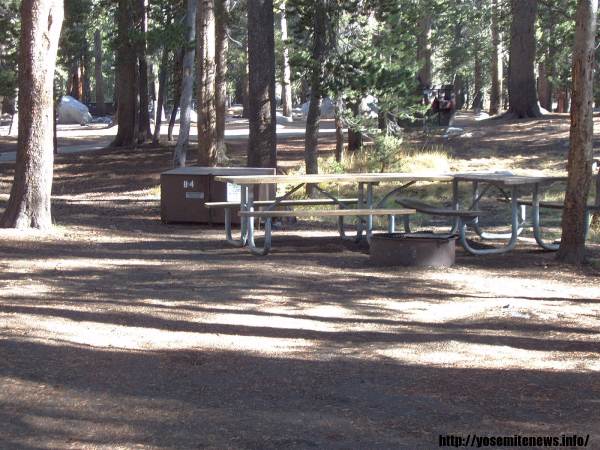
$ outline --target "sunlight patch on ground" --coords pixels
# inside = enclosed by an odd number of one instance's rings
[[[468,344],[458,341],[448,341],[443,343],[424,343],[405,345],[375,351],[381,356],[393,359],[401,363],[443,367],[453,367],[487,369],[503,369],[507,370],[514,369],[567,371],[600,371],[600,361],[595,355],[579,352],[561,352],[530,350],[520,349],[508,346],[477,344]]]
[[[177,331],[147,327],[135,327],[113,324],[107,324],[90,321],[80,321],[57,318],[48,318],[41,315],[35,318],[35,327],[31,326],[31,316],[10,315],[5,317],[3,321],[8,329],[13,330],[14,335],[25,335],[25,340],[44,341],[50,338],[49,344],[56,340],[62,345],[67,343],[91,346],[95,348],[137,350],[229,350],[271,355],[294,352],[306,349],[312,345],[306,339],[256,336],[212,333]],[[202,328],[202,324],[191,323],[188,325]],[[212,323],[206,325],[211,326],[229,325]]]

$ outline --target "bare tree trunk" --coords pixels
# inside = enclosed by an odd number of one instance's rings
[[[510,44],[509,77],[508,83],[509,93],[509,115],[517,118],[540,117],[541,113],[539,109],[534,68],[536,46],[535,35],[535,24],[537,13],[537,0],[511,0],[512,10],[512,16]]]
[[[311,89],[310,100],[306,122],[305,141],[305,166],[307,174],[318,174],[318,144],[319,124],[321,111],[323,67],[327,48],[327,30],[328,12],[323,0],[318,0],[315,4],[314,14],[313,43],[311,63]],[[307,186],[307,193],[312,196],[314,192],[314,186]]]
[[[417,48],[417,62],[419,66],[417,77],[419,94],[421,94],[422,90],[432,85],[432,58],[431,35],[433,22],[431,9],[424,7],[422,10],[418,23]]]
[[[137,0],[137,12],[139,23],[139,31],[140,35],[138,44],[139,92],[139,114],[138,143],[143,143],[147,141],[152,134],[150,127],[149,98],[148,71],[146,44],[147,20],[147,0]]]
[[[568,178],[562,222],[562,236],[557,258],[564,262],[572,264],[582,264],[585,259],[585,250],[586,206],[592,178],[593,134],[593,76],[595,49],[596,20],[598,4],[598,0],[579,0],[576,15],[576,22],[575,41],[573,51],[571,127],[570,132],[570,148],[567,167],[568,171]]]
[[[538,65],[538,79],[537,86],[539,98],[540,106],[548,111],[552,111],[552,100],[550,79],[546,63],[548,59],[548,55],[546,52],[545,60],[540,62]]]
[[[483,102],[484,98],[483,87],[483,67],[481,55],[477,50],[474,57],[475,61],[474,68],[474,96],[472,105],[472,109],[477,113],[481,112],[483,109]]]
[[[243,82],[243,104],[242,117],[248,119],[250,114],[249,97],[250,96],[249,89],[249,81],[248,58],[248,50],[247,43],[246,41],[245,49],[244,68],[242,84]]]
[[[363,139],[362,134],[360,130],[356,130],[349,126],[348,131],[348,151],[351,152],[358,150],[362,147],[363,143]],[[360,100],[354,100],[348,105],[353,114],[358,117],[360,113]]]
[[[290,65],[289,52],[287,41],[288,37],[288,32],[286,12],[286,2],[282,1],[280,8],[280,14],[281,38],[283,42],[283,54],[281,79],[282,91],[282,112],[285,117],[293,118],[292,107],[291,71]]]
[[[187,151],[189,144],[189,137],[191,121],[191,106],[193,94],[196,35],[196,15],[198,0],[187,0],[187,6],[186,19],[185,19],[187,31],[186,37],[187,45],[183,62],[182,91],[180,103],[180,129],[173,157],[173,167],[183,167],[186,165]]]
[[[70,76],[67,88],[68,95],[80,101],[84,101],[83,71],[82,69],[83,65],[81,60],[82,58],[79,54],[72,63],[70,71]]]
[[[600,159],[596,159],[596,163],[595,170],[596,168],[595,179],[595,200],[594,205],[600,208]],[[592,217],[591,223],[590,227],[596,227],[600,226],[600,210],[596,210]]]
[[[180,105],[180,101],[182,90],[183,64],[183,60],[185,49],[180,50],[176,57],[174,67],[174,82],[175,86],[174,91],[174,102],[170,117],[168,129],[167,138],[169,142],[173,140],[173,129],[175,124],[177,113],[179,109]]]
[[[343,154],[344,146],[344,137],[342,115],[342,110],[343,106],[342,101],[339,97],[336,101],[335,110],[335,130],[336,137],[335,158],[337,162],[341,162]]]
[[[91,86],[89,72],[90,74],[90,61],[89,46],[87,40],[88,39],[84,39],[83,44],[81,64],[82,82],[83,94],[83,98],[82,102],[88,106],[91,101]]]
[[[216,113],[216,147],[217,155],[226,155],[225,134],[226,105],[227,97],[227,64],[228,42],[227,30],[228,28],[228,20],[229,0],[216,0],[215,7],[216,35],[216,47],[215,51],[216,65],[215,91]]]
[[[118,129],[117,134],[111,145],[115,147],[126,146],[134,146],[136,142],[137,118],[138,105],[137,98],[137,57],[136,46],[132,39],[130,28],[135,16],[133,0],[119,0],[118,7],[118,29],[116,62],[117,70],[118,100],[117,119]]]
[[[0,220],[0,227],[21,229],[32,228],[47,229],[52,226],[51,207],[51,192],[53,172],[53,90],[54,74],[58,44],[63,18],[63,0],[22,0],[20,12],[21,22],[18,75],[19,93],[19,125],[17,155],[14,179],[7,207]]]
[[[274,25],[273,0],[248,0],[248,51],[249,73],[249,125],[250,131],[248,149],[248,165],[262,167],[277,167],[276,142],[275,57],[274,44]]]
[[[104,82],[102,68],[102,39],[100,30],[96,30],[94,34],[95,69],[95,86],[96,108],[97,114],[101,116],[106,114],[105,113]]]
[[[490,63],[491,81],[490,102],[489,115],[495,115],[499,113],[501,105],[502,85],[502,68],[501,43],[499,23],[500,7],[497,0],[492,0],[491,27],[492,49]]]
[[[216,162],[216,105],[215,101],[216,79],[216,63],[215,59],[216,45],[214,0],[199,0],[197,17],[198,47],[198,68],[197,72],[198,82],[198,133],[199,149],[198,164],[202,166],[214,166]]]
[[[153,144],[155,145],[159,143],[160,139],[160,130],[161,130],[165,96],[166,90],[167,69],[169,57],[169,51],[165,45],[163,52],[159,70],[159,83],[157,103],[155,122],[155,126],[153,138]]]

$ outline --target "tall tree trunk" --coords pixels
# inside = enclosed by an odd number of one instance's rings
[[[319,124],[321,112],[323,68],[327,49],[327,21],[329,20],[327,8],[325,4],[325,0],[319,0],[315,2],[314,17],[313,42],[311,65],[311,90],[310,99],[306,123],[305,140],[305,166],[307,174],[318,174],[318,144]],[[314,192],[314,186],[307,186],[308,194],[312,196]]]
[[[117,134],[111,145],[115,147],[135,145],[137,135],[136,131],[138,106],[137,97],[137,57],[136,46],[132,39],[130,29],[135,17],[133,0],[119,0],[118,7],[118,28],[116,64],[117,70],[118,100],[117,119],[118,129]]]
[[[562,236],[557,258],[564,262],[572,264],[580,264],[584,262],[585,256],[585,233],[586,207],[592,178],[593,134],[593,72],[594,66],[596,21],[598,0],[579,0],[577,9],[575,39],[573,53],[571,126],[570,131],[570,147],[567,167],[568,171],[568,177],[562,221]]]
[[[537,86],[539,98],[540,106],[548,111],[552,111],[552,98],[551,83],[546,62],[548,59],[548,54],[546,54],[545,59],[538,64],[538,79]]]
[[[491,25],[491,31],[492,47],[490,63],[491,82],[490,99],[490,106],[489,111],[490,115],[495,115],[499,113],[501,105],[502,85],[502,68],[501,43],[499,23],[500,7],[497,0],[492,0]]]
[[[363,146],[363,140],[362,133],[358,130],[348,127],[348,151],[351,152],[358,150]],[[360,100],[358,99],[349,103],[349,107],[355,117],[358,117],[360,113]]]
[[[100,30],[96,30],[94,34],[95,71],[95,86],[96,108],[97,114],[101,116],[106,114],[105,108],[104,87],[104,82],[102,68],[102,62],[103,58],[102,51],[102,39]]]
[[[432,86],[432,55],[431,36],[433,20],[432,19],[432,10],[425,4],[422,9],[421,16],[418,21],[417,50],[416,56],[419,69],[418,70],[417,78],[419,95],[422,95],[422,90]]]
[[[146,45],[147,19],[147,0],[137,0],[137,12],[139,23],[138,59],[139,77],[139,112],[138,143],[143,143],[147,141],[151,135],[150,123],[149,102],[148,67]]]
[[[169,52],[167,47],[164,46],[159,71],[159,83],[157,103],[155,119],[155,127],[153,137],[153,144],[155,145],[159,143],[160,139],[160,133],[164,108],[166,90],[167,68],[169,60]]]
[[[216,47],[215,51],[216,65],[215,90],[216,114],[216,147],[217,155],[226,156],[225,133],[225,127],[227,96],[227,66],[228,38],[227,34],[228,22],[229,0],[216,0],[215,5],[216,37]]]
[[[198,0],[187,0],[187,6],[186,19],[185,19],[187,31],[186,37],[187,45],[183,63],[182,90],[180,104],[180,129],[173,157],[173,167],[184,167],[186,163],[191,121],[191,106],[193,93],[196,35],[196,15]]]
[[[167,138],[170,143],[173,139],[173,131],[178,111],[180,106],[180,102],[182,90],[183,64],[183,58],[185,53],[185,49],[181,49],[178,53],[175,60],[174,67],[174,102],[173,107],[171,111],[168,129]]]
[[[21,22],[18,75],[19,95],[18,103],[19,126],[16,163],[14,179],[7,207],[0,220],[0,227],[21,229],[32,228],[47,229],[52,226],[51,209],[51,192],[53,172],[53,90],[54,74],[58,44],[63,18],[63,0],[22,0],[20,12]]]
[[[335,112],[335,131],[336,137],[335,158],[337,162],[341,162],[343,154],[344,146],[344,138],[343,125],[342,114],[343,104],[341,98],[336,99]]]
[[[511,0],[512,16],[509,57],[509,78],[508,82],[509,96],[509,115],[517,118],[540,117],[541,113],[539,109],[534,68],[536,46],[535,37],[535,24],[537,13],[537,0]]]
[[[216,63],[215,59],[216,45],[214,0],[199,0],[197,17],[198,47],[198,68],[197,72],[198,82],[198,133],[199,149],[198,164],[202,166],[212,166],[216,164],[216,108],[215,97]]]
[[[483,67],[481,55],[478,50],[475,55],[474,70],[474,95],[473,99],[472,108],[477,113],[481,112],[483,108]]]
[[[467,102],[466,93],[469,90],[465,88],[465,83],[464,79],[461,74],[457,74],[454,79],[454,89],[456,101],[456,110],[462,110]]]
[[[249,120],[250,112],[250,108],[249,104],[250,100],[249,81],[248,56],[247,38],[245,45],[244,64],[244,69],[242,82],[243,86],[243,104],[242,117]]]
[[[68,95],[80,101],[84,100],[84,95],[83,76],[82,67],[81,56],[77,56],[75,60],[72,62],[71,67],[70,76],[67,88]]]
[[[82,102],[87,105],[91,102],[91,86],[89,72],[90,74],[90,61],[89,46],[87,40],[88,39],[84,39],[83,44],[81,64],[82,82],[82,90],[83,94],[82,98]]]
[[[262,167],[276,167],[277,163],[276,146],[276,117],[274,27],[273,0],[248,0],[248,51],[249,73],[249,125],[250,131],[248,149],[248,165]]]
[[[282,0],[280,7],[280,16],[281,38],[283,42],[281,83],[282,87],[282,112],[285,117],[293,118],[292,107],[291,69],[290,66],[289,52],[287,40],[288,38],[288,32],[286,12],[286,2]]]

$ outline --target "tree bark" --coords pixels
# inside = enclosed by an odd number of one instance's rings
[[[246,33],[244,43],[244,58],[243,60],[244,68],[242,80],[242,107],[243,105],[242,116],[243,118],[248,119],[250,114],[249,97],[250,96],[249,89],[249,80],[248,57],[247,32]]]
[[[307,174],[318,174],[318,143],[319,125],[321,112],[323,68],[327,49],[327,22],[329,18],[325,0],[318,0],[315,4],[314,12],[313,43],[311,63],[311,91],[306,123],[305,138],[305,168]],[[314,192],[314,186],[307,186],[307,192],[311,197]]]
[[[545,60],[540,62],[538,65],[538,79],[537,86],[539,98],[540,106],[548,111],[552,111],[552,94],[550,78],[546,62],[548,59],[548,54],[546,54]]]
[[[84,38],[83,45],[81,62],[82,84],[82,90],[83,94],[82,98],[82,102],[87,105],[91,102],[91,95],[90,70],[90,61],[89,46],[86,38],[85,40]]]
[[[136,46],[132,39],[130,31],[131,25],[134,21],[135,14],[133,0],[119,0],[118,9],[117,53],[116,57],[118,96],[117,122],[118,126],[117,134],[111,145],[112,147],[131,146],[136,145],[137,115],[138,110],[137,91],[138,78]]]
[[[216,78],[216,63],[215,59],[216,45],[214,0],[199,0],[197,17],[198,67],[197,73],[198,81],[198,133],[199,149],[198,164],[202,166],[212,166],[216,164],[216,104],[215,100]]]
[[[281,83],[282,87],[282,112],[285,117],[293,118],[292,107],[291,69],[290,65],[289,52],[287,41],[288,37],[288,32],[286,10],[286,2],[282,1],[280,8],[280,16],[281,38],[283,42]]]
[[[499,21],[500,7],[497,0],[492,0],[491,30],[492,48],[490,63],[491,82],[490,101],[490,106],[489,111],[490,115],[495,115],[499,113],[501,105],[502,85],[502,67],[501,44]]]
[[[183,64],[183,58],[185,53],[185,49],[181,49],[178,53],[175,60],[174,69],[174,102],[173,107],[171,111],[168,129],[167,138],[170,143],[173,139],[173,129],[175,124],[177,113],[179,109],[182,90]]]
[[[476,51],[475,57],[474,68],[474,96],[472,105],[472,109],[477,113],[481,112],[483,109],[483,102],[484,98],[483,89],[483,66],[480,52]]]
[[[509,56],[509,78],[508,82],[509,96],[509,115],[518,118],[524,118],[541,117],[538,101],[534,68],[536,46],[535,37],[535,24],[537,13],[537,0],[511,0],[512,12],[512,17]]]
[[[323,67],[327,49],[326,29],[328,18],[327,9],[325,4],[325,0],[319,0],[315,2],[314,11],[313,38],[311,60],[311,87],[305,134],[305,168],[307,174],[318,174],[318,144],[319,124],[321,111]]]
[[[162,120],[165,100],[166,89],[167,69],[169,58],[169,51],[165,45],[163,52],[159,69],[159,83],[156,113],[155,120],[155,126],[153,138],[153,144],[155,145],[159,143],[160,139],[160,132],[162,124]]]
[[[341,99],[338,98],[336,101],[335,116],[335,131],[336,137],[335,158],[337,162],[341,162],[342,160],[344,148],[344,135],[343,128],[342,111],[343,105]]]
[[[216,149],[217,155],[226,155],[225,134],[225,126],[227,99],[227,66],[228,38],[227,34],[228,22],[229,0],[216,0],[215,6],[216,36],[216,47],[215,52],[216,64],[215,91],[216,113]]]
[[[562,261],[571,264],[582,264],[585,259],[585,214],[592,176],[593,138],[593,72],[594,66],[596,21],[598,0],[579,0],[576,15],[576,22],[575,41],[573,51],[571,124],[570,133],[570,148],[567,166],[568,172],[568,177],[562,221],[562,236],[557,258]]]
[[[431,36],[433,20],[432,19],[432,10],[425,5],[424,4],[418,23],[417,50],[416,56],[419,69],[418,70],[417,78],[419,94],[420,96],[422,94],[422,90],[432,86],[432,55]]]
[[[188,0],[187,4],[186,19],[185,19],[187,31],[186,37],[187,45],[183,61],[182,87],[180,103],[180,129],[173,157],[173,167],[183,167],[186,165],[187,151],[189,144],[189,138],[191,122],[191,106],[193,93],[196,35],[196,15],[198,0]]]
[[[362,134],[359,129],[358,131],[350,127],[348,129],[348,151],[351,152],[359,150],[363,144],[363,139]],[[360,113],[360,100],[355,100],[348,104],[349,108],[352,112],[355,117],[358,117]]]
[[[96,111],[98,115],[102,116],[106,114],[105,108],[104,87],[104,82],[102,68],[102,62],[103,58],[102,51],[102,39],[100,30],[96,30],[94,34],[95,71],[95,87],[96,107]]]
[[[276,167],[277,163],[276,144],[276,114],[275,81],[274,21],[273,6],[273,0],[248,0],[248,52],[249,74],[249,126],[250,130],[248,152],[248,165],[260,167]]]
[[[53,102],[53,90],[54,74],[58,44],[63,18],[63,0],[22,0],[20,12],[21,18],[18,77],[19,93],[19,127],[17,153],[14,179],[7,207],[0,221],[1,227],[23,229],[30,228],[47,229],[52,226],[51,207],[51,192],[53,172]]]
[[[139,112],[138,143],[143,143],[147,141],[152,134],[150,127],[149,98],[148,71],[146,44],[147,20],[147,0],[137,0],[137,12],[139,24],[138,58],[139,80]]]

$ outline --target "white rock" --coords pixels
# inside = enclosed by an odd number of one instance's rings
[[[70,96],[62,96],[58,109],[58,123],[63,124],[76,124],[85,125],[92,121],[92,117],[87,106]]]

